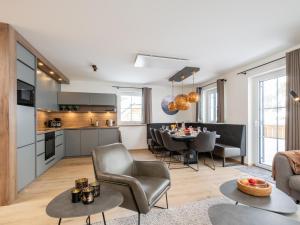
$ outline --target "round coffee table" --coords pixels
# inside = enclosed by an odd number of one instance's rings
[[[105,225],[106,223],[104,212],[115,207],[119,206],[123,201],[123,197],[121,193],[113,190],[108,190],[107,188],[101,187],[100,196],[95,198],[94,202],[90,204],[86,205],[80,202],[76,203],[71,203],[71,189],[64,192],[55,197],[47,206],[46,211],[49,216],[59,219],[58,225],[60,225],[63,218],[70,218],[74,217],[87,216],[86,223],[90,225],[90,215],[96,214],[101,212],[103,219]]]
[[[213,205],[215,206],[210,207],[208,211],[209,217],[213,225],[258,225],[266,224],[279,225],[300,225],[300,223],[285,216],[267,211],[259,209],[246,206],[235,205],[225,204]]]
[[[271,195],[268,197],[257,197],[246,194],[242,192],[237,189],[236,180],[232,180],[221,184],[220,189],[221,193],[232,200],[236,201],[236,204],[241,203],[253,207],[258,208],[269,211],[284,214],[294,214],[297,210],[297,206],[293,200],[286,194],[273,186]]]

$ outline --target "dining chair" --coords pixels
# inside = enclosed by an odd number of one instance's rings
[[[172,162],[175,163],[181,162],[180,160],[172,161],[172,157],[177,155],[175,154],[178,154],[184,156],[189,150],[189,149],[186,143],[182,142],[178,142],[173,140],[168,131],[159,131],[161,135],[162,140],[165,147],[170,153],[170,159],[168,163],[168,168],[171,169],[170,167]],[[189,166],[189,162],[187,166],[176,168],[177,169],[188,168]]]
[[[215,163],[213,157],[213,151],[215,146],[216,140],[216,132],[200,132],[195,139],[195,140],[190,143],[190,148],[196,151],[197,163],[197,170],[199,170],[199,159],[198,157],[199,153],[210,153],[211,158],[212,160],[213,166],[209,166],[205,161],[205,157],[204,160],[204,164],[214,170],[215,170]]]
[[[150,134],[152,142],[152,147],[153,153],[154,153],[157,158],[158,156],[161,152],[164,147],[159,144],[157,140],[155,135],[154,128],[150,128]]]

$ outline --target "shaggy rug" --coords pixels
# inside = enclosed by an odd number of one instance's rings
[[[141,224],[146,225],[212,225],[208,216],[208,209],[210,206],[222,203],[234,203],[229,200],[222,197],[216,198],[211,198],[192,203],[189,203],[183,206],[179,207],[166,209],[167,210],[154,208],[146,215],[141,215]],[[126,217],[107,221],[107,224],[112,225],[133,225],[137,224],[137,215]],[[97,222],[92,225],[103,225],[103,222]]]

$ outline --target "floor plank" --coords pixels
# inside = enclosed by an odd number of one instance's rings
[[[90,180],[94,180],[92,161],[90,157],[82,157],[78,158],[67,158],[60,161],[21,192],[19,194],[16,201],[12,205],[0,207],[0,225],[50,225],[57,224],[57,219],[48,217],[45,211],[47,205],[51,199],[63,191],[74,186],[74,180],[80,177],[86,177]],[[241,176],[242,172],[229,167],[225,168],[221,167],[221,162],[217,162],[217,167],[215,171],[203,165],[201,161],[199,173],[189,169],[181,169],[171,170],[172,187],[168,194],[170,207],[174,207],[182,205],[186,203],[200,200],[211,197],[220,196],[219,185],[225,181]],[[136,214],[133,212],[120,208],[116,208],[106,213],[107,219],[109,219]],[[145,160],[155,160],[155,157],[147,150],[137,150],[131,152],[134,158]],[[64,219],[62,225],[83,225],[86,218]],[[97,221],[101,219],[100,214],[91,217],[92,221]],[[163,200],[157,204],[164,206],[165,202]]]

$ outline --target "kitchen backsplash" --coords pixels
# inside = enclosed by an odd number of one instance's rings
[[[106,120],[111,119],[114,121],[117,121],[117,113],[113,112],[105,112],[101,113],[89,112],[62,112],[64,113],[58,112],[52,112],[38,111],[37,114],[37,129],[40,130],[46,127],[44,123],[49,120],[53,120],[55,118],[61,118],[63,127],[78,127],[89,126],[91,122],[91,117],[93,121],[94,124],[96,122],[94,121],[99,121],[99,126],[106,126]]]

